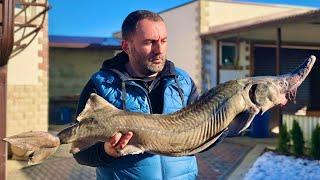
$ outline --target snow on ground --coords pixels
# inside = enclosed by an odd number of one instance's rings
[[[312,160],[314,161],[303,159],[297,158],[290,156],[278,155],[272,152],[266,152],[261,156],[257,159],[253,166],[245,176],[245,180],[284,180],[282,179],[290,180],[320,180],[320,160]]]

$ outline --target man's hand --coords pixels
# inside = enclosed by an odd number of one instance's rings
[[[120,155],[118,154],[116,149],[123,149],[128,143],[131,138],[132,138],[133,134],[132,132],[127,132],[126,134],[122,135],[122,133],[117,133],[109,139],[104,143],[104,149],[107,154],[113,157],[119,157]]]

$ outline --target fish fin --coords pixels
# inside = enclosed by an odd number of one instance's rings
[[[60,146],[60,141],[58,137],[46,132],[39,131],[35,131],[35,132],[30,131],[30,132],[21,133],[16,135],[5,138],[3,140],[7,142],[12,146],[18,147],[19,148],[23,151],[29,152],[29,159],[31,159],[31,164],[39,163],[40,162],[52,154],[53,153],[49,153],[47,149],[52,149],[53,148],[58,149],[56,148]],[[34,155],[36,155],[35,159],[33,160],[32,161]]]
[[[106,100],[100,96],[92,92],[89,98],[86,103],[85,107],[81,113],[79,114],[77,118],[76,118],[79,122],[87,117],[92,113],[100,109],[103,109],[110,112],[115,112],[120,111],[120,110]]]
[[[134,145],[131,145],[130,144],[126,145],[123,149],[116,149],[118,154],[121,156],[123,156],[131,154],[131,155],[143,153],[145,151],[144,148]]]
[[[41,163],[43,161],[53,154],[55,153],[58,148],[59,147],[53,147],[51,148],[42,148],[36,151],[32,154],[29,157],[28,165],[33,165]]]
[[[215,146],[221,142],[222,142],[223,139],[227,136],[229,132],[228,128],[226,128],[226,129],[219,133],[216,138],[215,137],[213,143],[212,142],[209,143],[212,143],[212,144],[207,147],[203,148],[202,149],[199,153],[201,153],[207,151]]]
[[[205,151],[209,149],[215,145],[217,141],[220,142],[219,139],[222,135],[225,130],[223,130],[216,135],[205,142],[199,146],[195,148],[194,147],[191,151],[187,150],[175,152],[171,152],[167,154],[168,153],[159,153],[159,154],[171,156],[178,156],[191,155]],[[183,146],[182,143],[181,146]],[[158,154],[157,152],[156,154]]]
[[[86,139],[78,140],[73,142],[70,150],[70,153],[75,154],[90,147],[91,146],[97,143],[97,141],[96,140],[92,140],[90,137],[90,139]]]
[[[247,109],[247,111],[245,111],[237,115],[228,126],[228,136],[235,136],[239,134],[241,129],[245,126],[250,117],[250,113]]]
[[[210,139],[202,145],[194,150],[188,153],[187,155],[191,155],[197,153],[205,151],[214,146],[218,140],[222,135],[224,131],[224,130],[222,131],[212,138]]]
[[[242,132],[250,126],[255,116],[259,113],[259,109],[255,108],[250,108],[249,112],[249,116],[247,121],[246,122],[246,123],[243,127],[239,132],[240,133]]]

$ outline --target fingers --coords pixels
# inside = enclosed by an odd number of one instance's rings
[[[116,134],[109,139],[109,143],[110,143],[112,147],[115,147],[118,143],[122,136],[122,133],[118,132]]]
[[[118,143],[117,147],[120,147],[122,149],[126,146],[131,138],[132,138],[133,134],[132,132],[129,132],[127,133],[121,137],[121,138]]]
[[[115,148],[112,146],[111,145],[109,142],[105,142],[104,145],[104,149],[106,153],[107,154],[113,157],[119,157],[119,156]]]
[[[132,132],[127,132],[126,134],[122,135],[123,134],[119,132],[117,133],[111,137],[110,138],[110,139],[105,142],[104,147],[106,153],[114,157],[119,157],[119,154],[118,154],[116,149],[122,149],[127,145],[131,138],[132,138],[133,134]]]

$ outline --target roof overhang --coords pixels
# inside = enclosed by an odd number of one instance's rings
[[[79,49],[89,48],[96,49],[101,49],[116,50],[120,50],[121,48],[121,46],[104,45],[97,44],[81,43],[64,43],[50,42],[49,45],[50,48],[62,48]]]
[[[319,43],[320,45],[320,9],[314,10],[297,9],[297,10],[290,11],[283,13],[275,14],[271,16],[265,17],[261,17],[222,25],[211,27],[208,32],[201,34],[201,38],[211,38],[220,39],[235,38],[269,40],[275,40],[277,36],[275,28],[281,28],[283,33],[283,40],[286,41],[302,42]]]
[[[115,38],[111,38],[93,37],[85,37],[65,36],[60,36],[50,35],[49,38],[49,47],[52,48],[69,48],[80,49],[87,48],[100,49],[117,50],[121,49],[121,41]]]

